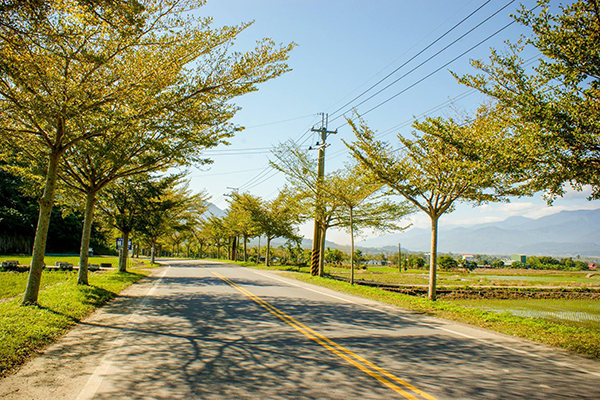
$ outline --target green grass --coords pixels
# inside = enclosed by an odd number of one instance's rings
[[[113,270],[106,272],[90,273],[89,280],[90,286],[81,286],[76,284],[76,273],[71,272],[59,273],[64,279],[63,284],[50,286],[40,292],[37,306],[21,306],[21,298],[16,298],[0,303],[0,375],[3,375],[22,363],[33,354],[54,341],[63,334],[74,324],[91,313],[96,308],[104,304],[115,297],[124,288],[148,275],[148,271],[144,269],[122,273]],[[44,275],[51,276],[46,271]]]
[[[4,299],[20,295],[24,293],[26,287],[28,276],[28,272],[0,272],[0,299]],[[73,278],[78,273],[75,271],[44,271],[42,275],[41,286],[42,290],[55,285],[63,283]]]
[[[426,313],[430,315],[477,326],[503,333],[562,348],[600,359],[600,328],[593,326],[575,326],[570,324],[538,318],[529,318],[517,316],[507,312],[501,313],[488,311],[478,308],[465,307],[450,301],[439,300],[434,302],[423,298],[388,292],[376,288],[356,285],[352,286],[348,283],[326,278],[312,277],[306,274],[286,272],[284,276],[351,294],[402,307],[414,311]]]
[[[17,296],[24,293],[27,284],[28,272],[18,272],[9,271],[5,272],[0,272],[0,300]],[[78,271],[67,271],[43,270],[40,290],[42,290],[55,285],[63,283],[77,276]],[[79,265],[79,257],[46,257],[45,261],[47,265],[53,265],[57,261],[63,261],[71,263],[74,265]],[[111,263],[114,267],[118,266],[118,257],[90,257],[90,264]],[[158,266],[158,264],[150,265],[148,260],[129,259],[128,262],[128,269],[136,267],[143,267],[145,268]],[[29,265],[31,257],[22,257],[0,256],[1,260],[9,259],[12,260],[18,260],[21,265]]]
[[[504,287],[532,287],[539,286],[581,288],[600,288],[600,273],[593,273],[589,278],[590,271],[581,271],[568,272],[560,271],[502,270],[491,269],[468,273],[461,271],[438,271],[438,287],[479,287],[483,286]],[[428,281],[428,270],[411,270],[398,272],[397,268],[368,266],[366,270],[359,269],[355,270],[355,279],[361,280],[404,285],[426,285]],[[332,267],[326,266],[325,273],[330,275],[349,278],[350,274],[350,268]]]

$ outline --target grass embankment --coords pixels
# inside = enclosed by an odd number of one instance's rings
[[[5,295],[5,300],[0,301],[0,376],[4,375],[22,363],[32,355],[54,341],[68,331],[70,327],[88,315],[96,308],[113,299],[126,287],[148,275],[149,271],[145,269],[132,269],[126,273],[121,273],[115,270],[100,272],[91,272],[89,276],[90,287],[77,285],[77,271],[44,271],[37,306],[21,306],[21,299],[28,273],[4,272],[0,273],[0,287]]]
[[[287,272],[284,276],[351,294],[402,307],[411,310],[480,327],[577,352],[600,360],[600,329],[588,327],[579,327],[537,318],[529,318],[516,316],[507,312],[503,313],[491,312],[476,308],[463,307],[450,301],[439,300],[434,302],[423,298],[388,292],[376,288],[356,285],[352,286],[348,283],[326,278],[312,277],[306,274]]]

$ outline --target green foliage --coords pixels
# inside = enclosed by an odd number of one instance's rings
[[[600,199],[600,121],[592,116],[598,115],[600,100],[600,76],[597,72],[600,68],[600,9],[596,0],[579,0],[561,7],[561,12],[555,15],[549,12],[549,0],[538,0],[539,11],[529,11],[523,6],[516,17],[517,21],[531,29],[531,34],[516,43],[509,43],[505,55],[493,50],[488,62],[472,61],[473,66],[484,73],[460,77],[458,81],[492,97],[497,103],[503,119],[510,122],[503,143],[496,150],[492,149],[481,158],[496,158],[504,160],[504,171],[512,171],[522,182],[521,190],[526,193],[545,189],[549,201],[564,194],[564,184],[569,183],[576,189],[581,189],[583,185],[592,185],[591,199]],[[527,48],[542,53],[535,66],[528,67],[528,60],[523,59],[522,52]]]
[[[328,246],[325,251],[325,262],[330,263],[340,264],[344,259],[346,256],[344,252],[338,249],[332,249]]]
[[[76,284],[76,273],[70,272],[54,272],[55,277],[67,278],[59,285],[51,285],[40,292],[39,301],[39,306],[33,306],[21,307],[17,299],[7,301],[0,303],[0,335],[2,342],[0,349],[0,376],[22,363],[33,354],[62,335],[75,323],[91,313],[94,309],[115,297],[117,293],[126,287],[142,278],[147,272],[125,273],[111,272],[91,275],[90,280],[91,286],[81,286]]]
[[[458,268],[458,263],[456,259],[449,255],[442,255],[438,257],[438,265],[441,269],[446,270],[450,270]]]
[[[492,268],[502,268],[505,266],[504,262],[500,260],[495,260],[497,261],[493,261],[491,265]],[[520,266],[520,263],[515,261],[513,264],[519,264]]]
[[[345,143],[366,173],[372,176],[379,182],[388,186],[394,193],[402,196],[430,217],[432,229],[430,268],[432,278],[429,285],[429,298],[435,299],[435,278],[437,250],[437,232],[439,219],[442,215],[453,211],[457,202],[470,202],[477,205],[485,202],[506,200],[506,196],[513,193],[511,177],[498,171],[495,159],[475,158],[465,153],[451,143],[466,141],[476,142],[486,141],[502,128],[485,110],[480,110],[475,119],[460,123],[452,119],[428,118],[422,122],[417,121],[413,125],[420,133],[413,132],[413,140],[397,135],[402,147],[395,149],[387,142],[377,139],[375,132],[368,127],[365,121],[359,118],[357,123],[348,119],[357,139],[351,144]]]
[[[470,272],[476,269],[478,265],[475,261],[465,260],[463,260],[461,264],[462,267],[468,272]]]
[[[422,257],[417,255],[412,254],[408,256],[408,265],[412,268],[420,269],[425,268],[426,264],[426,260]]]

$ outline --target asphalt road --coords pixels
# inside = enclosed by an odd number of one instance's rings
[[[11,399],[379,399],[399,398],[420,399],[600,399],[600,363],[562,351],[478,329],[434,318],[280,277],[272,272],[248,269],[222,263],[175,261],[159,276],[134,286],[118,299],[100,310],[13,376],[0,380],[0,398]]]

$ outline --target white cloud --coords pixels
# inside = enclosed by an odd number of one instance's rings
[[[570,186],[565,187],[565,193],[562,198],[562,199],[567,200],[586,200],[590,196],[592,191],[592,187],[588,185],[583,187],[581,191],[574,189],[569,185]]]

